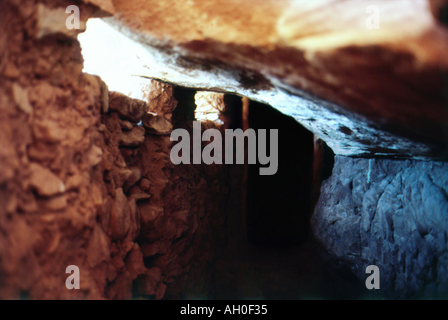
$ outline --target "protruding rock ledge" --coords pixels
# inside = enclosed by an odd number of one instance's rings
[[[145,47],[139,53],[140,77],[157,79],[187,87],[205,90],[237,93],[268,104],[293,117],[323,140],[339,155],[389,156],[399,158],[438,159],[442,156],[448,141],[446,124],[448,120],[447,99],[444,92],[448,65],[448,28],[435,18],[434,14],[441,6],[430,6],[430,1],[357,1],[331,0],[315,2],[296,0],[245,2],[238,0],[216,0],[196,3],[170,0],[165,1],[113,0],[117,15],[103,20]],[[369,29],[365,23],[371,15],[365,10],[371,5],[377,6],[380,12],[380,29]],[[114,48],[101,48],[107,53]]]

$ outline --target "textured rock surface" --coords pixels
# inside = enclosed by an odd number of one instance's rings
[[[45,28],[45,35],[35,28],[42,16],[33,12],[50,12],[58,15],[53,22],[62,20],[60,14],[65,7],[63,2],[0,1],[0,24],[2,31],[0,41],[0,299],[113,299],[181,297],[187,293],[208,295],[211,290],[215,248],[222,247],[224,229],[219,230],[225,218],[225,210],[236,212],[227,203],[229,195],[219,185],[230,177],[229,168],[200,166],[194,167],[169,165],[169,151],[172,144],[168,136],[151,136],[139,123],[148,110],[159,112],[164,121],[170,121],[177,104],[171,85],[151,82],[153,87],[146,101],[131,98],[115,92],[109,92],[107,86],[99,77],[83,73],[83,60],[79,43],[71,34],[58,32],[59,25]],[[90,1],[87,5],[79,3],[83,21],[91,15],[103,14],[110,1]],[[77,265],[80,271],[80,290],[69,290],[65,285],[68,265]],[[190,123],[189,113],[180,113],[175,126]],[[177,98],[194,102],[194,95],[183,96],[181,91]]]
[[[152,113],[147,112],[143,118],[143,119],[142,123],[148,133],[158,135],[168,135],[172,132],[173,128],[172,124],[161,115],[157,115]]]
[[[108,97],[109,103],[109,108],[117,112],[121,117],[134,123],[137,123],[141,121],[143,116],[148,112],[148,104],[144,101],[140,100],[132,99],[125,95],[118,92],[110,92]]]
[[[137,46],[129,40],[123,42],[133,50],[126,56],[126,63],[133,66],[129,74],[159,79],[184,86],[214,91],[234,92],[271,105],[293,117],[327,143],[337,155],[386,155],[398,157],[437,158],[445,153],[448,140],[446,124],[448,118],[446,88],[448,31],[432,13],[429,1],[363,1],[329,0],[314,2],[299,0],[242,1],[238,0],[190,1],[185,2],[171,1],[113,0],[118,15],[104,20],[146,47]],[[380,29],[368,29],[366,23],[371,15],[366,11],[371,4],[380,9]],[[101,48],[103,57],[116,50],[113,45],[105,43]],[[102,64],[93,58],[92,64]]]
[[[226,121],[225,117],[223,120],[223,112],[225,111],[224,94],[220,93],[210,92],[206,92],[202,91],[195,94],[195,102],[197,106],[195,110],[195,118],[200,121],[207,121],[205,120],[214,121],[220,121],[222,123]]]
[[[104,209],[100,220],[104,229],[115,244],[111,253],[112,275],[106,288],[106,297],[112,299],[141,298],[154,299],[211,296],[215,282],[212,278],[216,257],[221,250],[225,229],[217,229],[224,224],[226,211],[236,215],[239,208],[229,205],[226,183],[230,171],[236,176],[241,173],[241,166],[233,169],[222,166],[175,166],[168,159],[172,142],[167,134],[175,127],[182,127],[192,132],[190,115],[194,106],[194,91],[177,89],[177,98],[172,86],[152,81],[150,85],[153,89],[147,97],[149,103],[143,109],[159,112],[156,119],[170,125],[167,132],[152,131],[147,122],[149,113],[143,116],[143,127],[135,124],[131,129],[126,122],[134,112],[134,106],[145,102],[124,97],[119,108],[109,108],[109,112],[102,116],[105,152],[102,164],[105,170],[105,179],[107,194],[103,195]],[[203,129],[213,127],[213,123],[203,124]],[[133,131],[138,131],[137,139],[131,139]]]
[[[448,219],[448,164],[435,162],[403,161],[380,159],[355,159],[337,156],[332,176],[323,183],[320,198],[311,221],[315,236],[333,256],[343,263],[348,264],[360,279],[366,279],[365,269],[369,265],[377,265],[380,269],[381,281],[380,294],[390,298],[448,298]]]
[[[134,147],[140,146],[144,142],[145,138],[145,129],[141,127],[135,127],[128,131],[123,131],[121,138],[120,144],[121,146]]]
[[[147,101],[149,105],[148,109],[149,112],[164,116],[169,122],[173,112],[177,106],[177,101],[173,95],[173,86],[165,83],[153,80],[150,80],[142,89],[143,98]]]
[[[78,41],[68,34],[58,32],[60,25],[51,25],[56,21],[65,21],[67,16],[63,7],[46,2],[24,1],[1,1],[0,6],[0,24],[3,31],[0,37],[0,125],[1,163],[0,184],[0,297],[4,299],[13,298],[58,299],[102,299],[107,281],[106,269],[111,266],[111,240],[96,219],[101,215],[102,205],[103,170],[101,165],[103,153],[101,126],[101,111],[105,102],[102,96],[102,85],[97,77],[82,74],[83,59]],[[66,269],[70,265],[77,265],[81,272],[81,290],[69,290],[65,287]],[[100,9],[95,6],[80,3],[81,17],[84,21]],[[45,14],[51,14],[52,20],[42,24]]]

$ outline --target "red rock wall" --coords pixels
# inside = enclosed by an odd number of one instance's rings
[[[101,115],[101,82],[98,78],[82,74],[82,58],[79,43],[71,38],[60,36],[50,36],[39,39],[35,38],[36,8],[34,2],[2,1],[0,5],[0,24],[3,31],[0,37],[0,100],[1,115],[0,120],[1,166],[0,185],[0,298],[28,297],[33,298],[101,298],[106,284],[106,268],[110,263],[110,241],[97,221],[98,210],[102,202],[102,188],[104,184],[100,163],[102,159],[100,123]],[[65,287],[66,269],[70,265],[77,265],[81,271],[81,290],[69,290]]]
[[[0,3],[0,97],[0,281],[0,298],[63,299],[89,299],[172,298],[213,295],[212,277],[215,257],[226,244],[224,224],[231,220],[225,213],[238,211],[239,188],[229,186],[230,176],[237,184],[240,167],[230,169],[225,166],[187,165],[174,166],[169,160],[170,138],[163,130],[171,126],[171,114],[177,102],[172,95],[172,87],[155,83],[148,95],[149,102],[133,100],[117,93],[108,92],[107,87],[98,77],[82,73],[83,60],[77,39],[58,33],[37,37],[35,25],[40,20],[36,15],[37,2],[7,0]],[[80,271],[80,289],[68,290],[65,285],[68,265],[77,265]],[[181,112],[173,115],[175,125],[191,126],[191,121]],[[47,4],[53,8],[64,8],[70,4],[63,1]],[[96,7],[88,5],[81,8],[84,13],[94,12]],[[157,87],[165,87],[167,96],[157,95]],[[147,119],[147,110],[154,112],[153,118]],[[141,119],[146,127],[136,125]],[[181,100],[179,110],[183,109]]]

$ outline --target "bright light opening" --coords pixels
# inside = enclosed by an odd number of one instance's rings
[[[142,88],[150,81],[140,76],[145,74],[144,70],[146,67],[144,61],[149,62],[153,59],[147,59],[147,54],[142,46],[132,40],[113,28],[101,19],[89,19],[87,23],[87,27],[86,31],[78,36],[82,49],[82,53],[84,58],[84,72],[100,76],[108,86],[110,91],[117,91],[136,99],[143,99]]]

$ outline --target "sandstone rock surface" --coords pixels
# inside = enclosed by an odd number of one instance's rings
[[[172,124],[162,116],[148,112],[143,118],[143,125],[146,129],[148,133],[158,135],[168,135],[172,132],[173,128]]]
[[[148,105],[145,101],[141,101],[134,99],[132,99],[125,95],[121,93],[117,92],[109,92],[109,108],[117,112],[121,117],[134,123],[137,123],[141,121],[143,116],[148,110]]]
[[[132,147],[136,147],[144,143],[145,137],[145,129],[142,127],[137,126],[128,131],[123,131],[120,142],[122,146]]]
[[[141,221],[140,202],[152,201],[152,196],[160,193],[161,189],[151,191],[151,186],[160,187],[159,177],[163,176],[162,186],[169,182],[162,172],[167,157],[159,153],[150,155],[155,169],[160,168],[161,176],[155,176],[146,170],[143,174],[140,158],[147,159],[148,155],[138,153],[145,140],[145,128],[137,125],[148,110],[148,102],[109,92],[108,87],[99,77],[82,72],[83,60],[79,43],[74,36],[76,32],[60,32],[65,26],[66,12],[60,2],[7,1],[0,1],[0,24],[2,31],[0,38],[0,162],[0,295],[0,299],[129,299],[133,297],[133,282],[152,268],[143,255],[137,240],[141,235]],[[174,274],[182,278],[191,266],[192,249],[188,246],[171,246],[173,240],[189,232],[184,224],[178,222],[177,215],[170,217],[171,211],[177,212],[178,208],[167,208],[165,217],[156,227],[161,236],[153,245],[166,248],[165,255],[158,263],[161,273],[156,280],[157,286],[151,299],[162,299],[166,293],[180,295],[168,288],[167,283],[174,283]],[[82,21],[111,10],[109,1],[92,0],[87,3],[79,2]],[[76,265],[81,273],[80,290],[68,290],[64,283],[67,278],[66,269],[68,265]],[[159,104],[162,110],[172,113],[177,102],[166,84],[168,100]],[[171,142],[163,137],[148,142],[149,150],[161,146],[168,152]],[[163,199],[154,197],[155,207],[160,208],[175,202],[172,193]],[[191,226],[196,222],[196,235],[204,231],[197,226],[198,218],[191,217]],[[209,247],[202,255],[200,266],[211,251]]]
[[[439,14],[442,1],[436,6],[427,0],[415,1],[370,1],[326,0],[315,2],[295,0],[242,1],[238,0],[190,1],[169,1],[113,0],[117,15],[103,20],[130,38],[129,46],[141,43],[135,65],[141,65],[132,70],[133,74],[148,78],[154,78],[184,86],[222,92],[234,92],[271,105],[293,117],[327,143],[336,154],[347,155],[389,156],[422,159],[438,159],[444,155],[448,141],[446,126],[448,118],[445,83],[448,69],[448,31]],[[371,28],[374,11],[369,11],[371,5],[379,10],[380,29]],[[106,45],[102,50],[108,52],[115,49]]]

